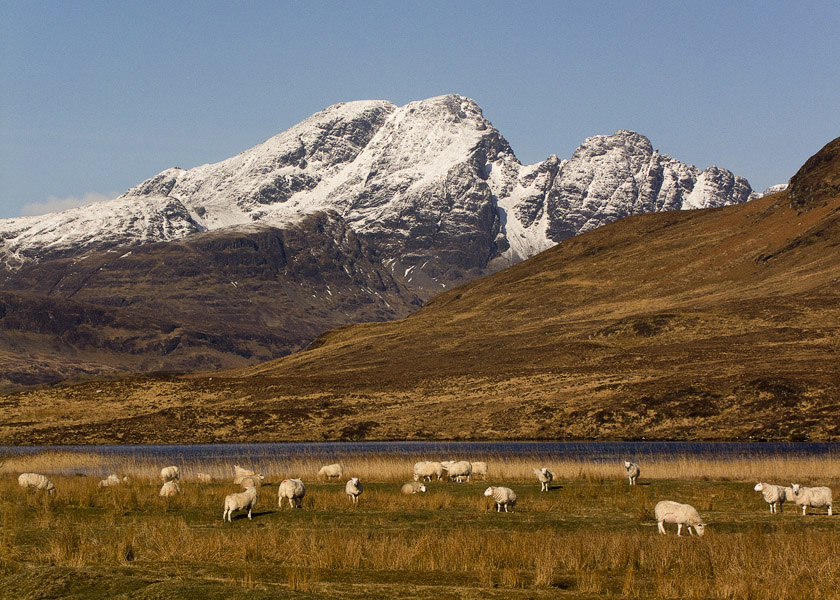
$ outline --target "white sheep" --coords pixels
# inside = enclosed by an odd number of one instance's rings
[[[45,476],[41,474],[30,472],[19,474],[18,481],[19,485],[24,488],[30,488],[38,490],[45,490],[50,494],[56,494],[56,489],[53,483]]]
[[[223,521],[231,522],[231,514],[235,511],[248,509],[248,519],[251,519],[252,510],[258,499],[257,488],[253,487],[249,487],[243,492],[228,494],[225,498],[224,504]]]
[[[431,481],[434,476],[438,480],[442,479],[443,466],[440,462],[428,461],[422,461],[415,463],[413,471],[414,473],[414,481],[418,481],[421,479]]]
[[[466,478],[466,481],[469,482],[472,469],[471,463],[467,461],[460,461],[456,462],[452,461],[447,461],[442,464],[443,469],[446,470],[449,476],[450,480],[454,480],[460,483]]]
[[[636,480],[640,473],[639,465],[630,461],[624,460],[624,466],[626,475],[629,481],[629,485],[636,485]]]
[[[550,490],[550,485],[553,479],[554,475],[547,467],[545,467],[538,469],[533,469],[534,472],[541,486],[541,492]]]
[[[343,466],[338,463],[322,466],[318,472],[318,476],[319,478],[323,477],[327,479],[335,477],[336,478],[342,478],[344,471]]]
[[[678,524],[677,535],[681,536],[681,529],[684,524],[687,528],[691,536],[693,527],[698,536],[703,536],[705,526],[696,510],[692,506],[671,501],[661,501],[656,504],[654,512],[658,525],[659,533],[665,536],[666,532],[663,523],[674,523]]]
[[[363,491],[363,485],[358,477],[354,477],[346,482],[345,489],[345,493],[347,494],[350,501],[353,505],[357,505],[359,496]]]
[[[237,465],[234,465],[234,479],[232,483],[242,485],[243,488],[248,485],[249,478],[251,478],[255,484],[255,487],[259,488],[264,477],[260,474],[253,470],[243,468]],[[259,479],[260,484],[257,484],[257,479]]]
[[[278,495],[278,505],[282,508],[284,498],[288,499],[291,508],[301,508],[301,501],[306,492],[304,484],[301,479],[289,479],[283,481],[279,484]]]
[[[165,481],[174,480],[179,480],[181,475],[180,468],[177,466],[169,466],[161,469],[160,476],[161,480]]]
[[[175,496],[180,494],[180,488],[177,482],[173,480],[171,480],[164,483],[160,489],[159,496],[164,497],[168,497]]]
[[[486,462],[480,461],[470,463],[472,466],[471,476],[477,476],[481,475],[483,480],[487,481],[486,480],[488,472],[488,466]]]
[[[426,487],[423,483],[416,481],[411,481],[413,482],[408,482],[402,485],[400,490],[402,494],[409,495],[417,493],[424,493],[427,491]]]
[[[513,507],[516,503],[517,499],[515,492],[511,489],[506,487],[498,487],[490,486],[484,491],[484,496],[488,497],[492,496],[496,504],[497,512],[501,512],[501,508],[504,507],[505,512],[509,512],[507,507],[510,507],[512,512]]]
[[[99,481],[98,487],[107,487],[116,486],[121,484],[121,480],[117,475],[112,473],[105,479]]]
[[[798,505],[802,506],[802,514],[805,515],[808,506],[815,508],[827,507],[827,512],[828,516],[832,516],[832,490],[827,487],[803,487],[798,484],[792,483],[791,485],[793,496],[793,501]]]
[[[233,468],[235,478],[239,478],[256,474],[255,470],[247,469],[243,468],[238,465],[234,465]]]
[[[258,489],[263,485],[264,477],[262,474],[253,474],[255,475],[246,476],[236,479],[234,483],[239,483],[244,490],[248,487],[254,487]]]
[[[205,473],[198,473],[197,476],[198,481],[202,483],[210,483],[213,481],[213,477],[209,474]]]
[[[761,492],[764,500],[769,505],[771,514],[776,514],[778,505],[778,511],[782,512],[782,505],[787,499],[786,488],[782,486],[771,484],[764,482],[759,482],[754,486],[754,490]]]

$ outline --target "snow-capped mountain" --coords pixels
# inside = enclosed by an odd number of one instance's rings
[[[361,101],[333,105],[261,144],[223,162],[185,170],[172,167],[114,199],[45,216],[0,220],[0,259],[11,269],[30,261],[81,255],[90,251],[180,239],[192,234],[256,224],[282,228],[318,211],[335,211],[357,235],[375,243],[381,260],[394,274],[427,289],[439,289],[525,259],[567,238],[628,215],[654,211],[700,208],[743,202],[754,194],[746,180],[718,167],[701,170],[657,152],[646,137],[626,130],[587,139],[567,161],[553,156],[535,165],[521,165],[501,133],[492,126],[474,101],[454,94],[398,106],[385,101]]]

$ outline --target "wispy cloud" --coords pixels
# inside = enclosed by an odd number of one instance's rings
[[[34,216],[57,212],[92,203],[111,199],[114,197],[94,192],[90,192],[81,197],[73,196],[62,198],[54,196],[49,196],[45,202],[35,202],[22,205],[20,209],[20,216]]]

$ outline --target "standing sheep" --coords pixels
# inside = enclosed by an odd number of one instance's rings
[[[480,461],[470,463],[472,467],[471,476],[482,476],[482,480],[486,481],[487,476],[488,472],[488,466],[486,462]]]
[[[235,511],[248,509],[248,519],[251,520],[251,516],[252,510],[257,501],[257,489],[254,487],[249,487],[243,492],[228,494],[225,499],[224,504],[223,521],[231,522],[231,514]]]
[[[546,467],[538,469],[534,469],[534,472],[541,486],[541,492],[550,490],[550,485],[553,479],[553,473]]]
[[[318,477],[328,479],[335,477],[336,478],[342,478],[344,470],[342,466],[338,463],[333,464],[327,465],[321,467],[318,473]]]
[[[179,466],[169,466],[162,469],[160,473],[160,478],[164,481],[175,480],[179,480],[181,474]]]
[[[798,484],[792,483],[791,486],[793,494],[793,499],[796,504],[802,506],[802,514],[805,515],[808,506],[815,508],[827,507],[827,512],[828,516],[832,516],[832,490],[827,487],[803,487]]]
[[[639,465],[630,461],[624,460],[624,466],[626,475],[629,481],[629,485],[636,485],[636,480],[640,473]]]
[[[782,486],[767,483],[763,482],[759,482],[754,486],[754,490],[761,492],[764,500],[769,505],[771,514],[776,514],[778,505],[778,511],[782,512],[782,504],[788,499],[786,493],[786,488]]]
[[[30,472],[19,474],[18,481],[19,485],[24,488],[29,488],[39,490],[45,490],[51,495],[56,493],[56,489],[53,483],[45,476],[41,474]]]
[[[198,473],[197,476],[198,481],[202,483],[210,483],[213,481],[213,477],[209,474],[205,473]]]
[[[160,497],[171,497],[180,494],[180,488],[177,482],[173,480],[171,480],[164,483],[160,489],[159,494]]]
[[[460,461],[456,462],[448,461],[442,464],[443,469],[446,470],[449,476],[450,480],[454,480],[460,483],[466,478],[466,481],[469,482],[472,469],[471,463],[467,461]]]
[[[411,481],[413,482],[408,482],[402,485],[400,490],[402,494],[409,495],[417,493],[423,493],[427,492],[426,487],[423,483],[416,481]]]
[[[281,481],[278,490],[278,505],[282,508],[284,498],[288,499],[291,508],[301,508],[301,503],[302,499],[305,495],[305,486],[301,479],[290,479]]]
[[[345,487],[345,491],[350,501],[353,505],[357,505],[359,496],[363,491],[363,485],[360,481],[358,477],[354,477],[347,481]]]
[[[256,475],[245,476],[237,479],[234,483],[239,483],[244,490],[248,487],[254,487],[258,489],[263,485],[264,477],[262,474],[254,474]]]
[[[681,536],[681,529],[684,524],[687,528],[690,535],[693,535],[691,528],[693,527],[698,536],[703,536],[705,526],[696,510],[692,506],[671,501],[661,501],[656,504],[654,512],[658,525],[659,533],[665,536],[666,532],[663,523],[674,523],[678,524],[677,535]]]
[[[422,461],[415,463],[413,470],[414,474],[413,477],[414,481],[419,481],[421,478],[425,481],[431,481],[434,476],[438,480],[442,479],[443,467],[442,463],[431,461]]]
[[[507,507],[510,507],[512,512],[513,507],[516,503],[517,499],[515,492],[511,489],[506,487],[498,487],[490,486],[484,491],[484,496],[488,497],[492,496],[496,504],[497,512],[501,512],[502,505],[506,513],[509,512]]]

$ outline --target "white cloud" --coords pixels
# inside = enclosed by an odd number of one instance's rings
[[[54,196],[49,196],[45,202],[35,202],[22,205],[20,209],[20,216],[35,216],[57,212],[92,203],[111,199],[115,196],[110,196],[94,192],[90,192],[81,197],[71,196],[61,198]]]

